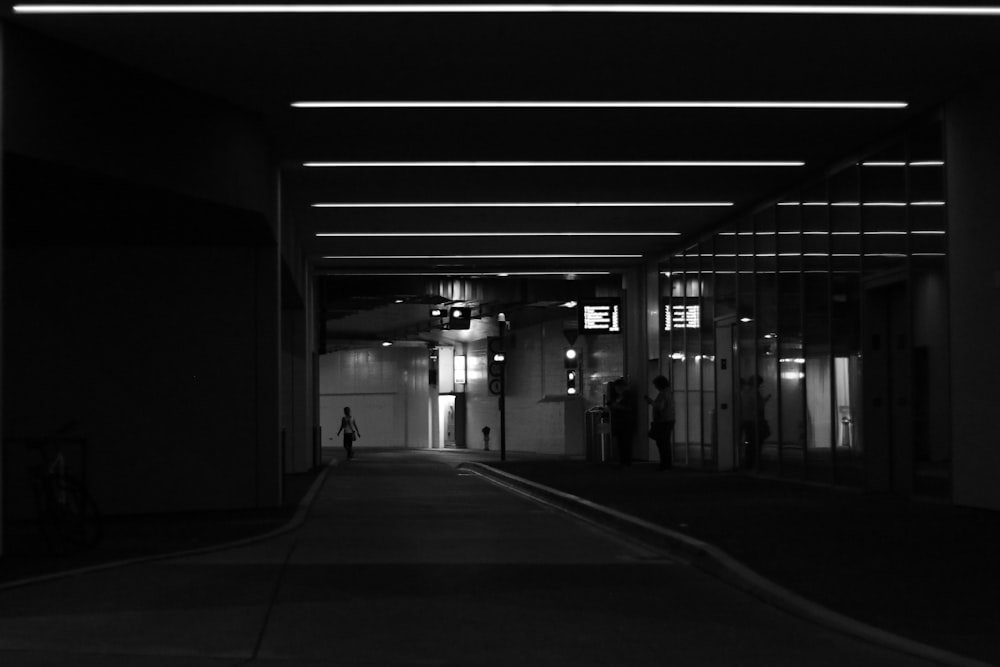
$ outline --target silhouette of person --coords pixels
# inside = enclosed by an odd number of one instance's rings
[[[630,466],[632,462],[632,444],[635,430],[636,408],[634,395],[625,378],[619,378],[612,383],[612,399],[609,406],[612,435],[618,446],[619,462],[620,466]]]
[[[745,380],[741,380],[740,399],[741,421],[741,427],[745,449],[744,467],[751,469],[755,467],[762,444],[770,433],[770,429],[765,417],[765,405],[772,395],[762,396],[760,387],[763,383],[763,378],[759,375],[753,375]]]
[[[675,408],[669,380],[665,376],[659,375],[653,379],[652,383],[657,390],[656,398],[651,399],[648,395],[644,398],[652,407],[652,416],[649,435],[654,441],[659,452],[659,470],[667,470],[672,468],[672,433],[675,422]]]
[[[338,429],[337,434],[344,433],[343,440],[343,445],[347,455],[347,459],[353,459],[353,444],[356,439],[361,437],[356,421],[352,416],[350,407],[344,407],[344,415],[341,420],[340,428]]]

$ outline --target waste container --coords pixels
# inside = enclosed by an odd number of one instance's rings
[[[612,446],[609,411],[604,406],[598,406],[588,410],[586,414],[586,443],[587,461],[592,462],[604,462],[612,460]]]

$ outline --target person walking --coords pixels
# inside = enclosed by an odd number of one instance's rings
[[[649,436],[654,441],[659,452],[659,471],[672,469],[672,433],[675,422],[675,408],[669,380],[665,376],[659,375],[653,379],[652,383],[657,390],[656,398],[651,399],[648,395],[644,398],[652,408],[652,415]]]
[[[350,407],[344,407],[344,415],[341,420],[341,424],[337,434],[344,433],[343,440],[343,446],[346,451],[348,460],[353,459],[353,444],[356,439],[361,437],[357,424],[351,413]]]

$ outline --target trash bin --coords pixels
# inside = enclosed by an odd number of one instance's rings
[[[612,448],[610,424],[610,412],[601,405],[588,410],[586,414],[586,445],[587,461],[592,462],[605,462],[612,459]]]

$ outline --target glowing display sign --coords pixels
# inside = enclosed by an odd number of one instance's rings
[[[664,302],[663,308],[664,320],[664,330],[669,331],[677,329],[696,329],[700,328],[700,305],[696,304],[672,303]]]
[[[584,334],[621,333],[621,308],[620,299],[613,298],[611,299],[604,299],[584,300],[579,303],[579,331]]]

